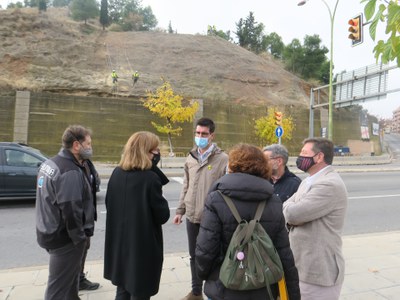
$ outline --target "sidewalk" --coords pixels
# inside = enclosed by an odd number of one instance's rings
[[[340,300],[359,300],[400,299],[400,231],[394,231],[385,233],[355,235],[343,237],[343,247],[346,264],[346,275]],[[0,300],[43,300],[47,277],[47,265],[27,268],[0,270]],[[184,253],[166,254],[164,262],[159,293],[150,299],[157,300],[178,300],[187,294],[190,288],[190,271],[188,254]],[[115,298],[115,287],[108,281],[103,278],[103,261],[88,261],[86,267],[90,281],[101,282],[101,287],[95,291],[80,293],[82,300],[110,300]]]

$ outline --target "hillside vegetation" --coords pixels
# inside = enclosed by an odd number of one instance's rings
[[[11,89],[58,92],[71,94],[108,96],[113,93],[111,77],[111,70],[115,69],[120,77],[116,93],[121,96],[142,97],[150,90],[154,90],[162,84],[161,78],[170,82],[174,91],[189,99],[200,98],[206,101],[226,101],[234,103],[262,105],[289,105],[307,107],[310,86],[297,77],[284,70],[280,64],[268,55],[258,56],[238,46],[217,37],[198,35],[168,34],[161,32],[119,32],[103,31],[95,19],[87,25],[73,21],[69,18],[67,9],[51,8],[46,12],[40,13],[35,9],[18,9],[0,10],[0,89]],[[141,74],[137,85],[132,86],[131,74],[136,69]]]

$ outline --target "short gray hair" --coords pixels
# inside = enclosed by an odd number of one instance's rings
[[[268,151],[270,151],[272,157],[282,157],[283,159],[284,165],[286,165],[288,161],[289,156],[288,151],[283,145],[277,144],[272,144],[263,148],[263,152]]]

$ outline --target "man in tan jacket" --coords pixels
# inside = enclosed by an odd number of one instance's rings
[[[331,166],[333,159],[334,149],[333,144],[330,140],[323,138],[308,138],[303,143],[303,147],[296,162],[298,168],[303,171],[309,173],[310,176],[302,181],[296,193],[283,204],[283,213],[290,229],[289,235],[290,243],[299,275],[301,300],[338,300],[344,278],[345,261],[342,252],[342,240],[341,236],[348,202],[345,184],[337,172]]]
[[[180,196],[179,205],[176,211],[176,215],[173,220],[173,223],[179,225],[182,221],[182,216],[186,214],[186,224],[188,239],[192,280],[192,289],[190,293],[181,300],[202,300],[203,281],[198,278],[195,268],[195,250],[197,237],[200,227],[200,223],[206,197],[211,186],[214,182],[225,174],[228,161],[228,157],[216,144],[211,142],[214,138],[215,124],[210,118],[201,118],[196,122],[195,139],[196,146],[191,150],[186,160],[184,167],[184,179],[183,188]]]

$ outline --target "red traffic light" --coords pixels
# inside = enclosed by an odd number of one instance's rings
[[[359,15],[349,20],[348,23],[351,26],[347,29],[350,33],[348,37],[348,38],[352,40],[352,46],[358,45],[358,44],[362,43],[363,36],[362,19],[362,14]]]

